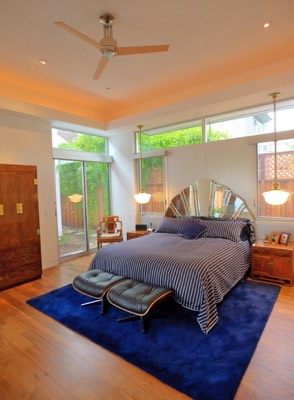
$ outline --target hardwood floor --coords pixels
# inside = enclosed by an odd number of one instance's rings
[[[63,263],[59,266],[45,270],[41,279],[0,292],[0,400],[53,400],[74,399],[93,400],[127,399],[146,400],[187,399],[187,397],[167,386],[113,354],[68,329],[26,304],[26,300],[71,282],[74,276],[86,270],[92,257],[91,255]],[[294,392],[294,287],[282,287],[281,292],[249,366],[243,378],[235,398],[237,400],[249,399],[254,400],[292,399]]]

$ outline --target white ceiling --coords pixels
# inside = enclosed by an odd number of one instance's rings
[[[294,0],[74,0],[10,0],[1,2],[0,25],[0,108],[18,111],[55,120],[66,121],[95,128],[114,130],[129,125],[143,123],[153,127],[207,115],[270,102],[268,94],[277,90],[282,92],[281,100],[294,97]],[[108,11],[114,16],[113,35],[119,46],[132,46],[170,44],[169,52],[117,57],[111,60],[98,81],[92,79],[100,58],[100,51],[55,25],[53,21],[62,21],[99,42],[103,35],[103,29],[98,17]],[[36,61],[41,58],[47,60],[47,64],[43,66]],[[270,21],[270,27],[266,29],[262,25]]]

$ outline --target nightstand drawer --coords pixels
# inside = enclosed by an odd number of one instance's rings
[[[290,258],[292,254],[292,252],[290,251],[279,249],[272,249],[272,255],[278,257],[286,257]]]
[[[267,256],[270,256],[271,254],[271,249],[266,248],[252,247],[252,251],[255,255],[256,254]]]

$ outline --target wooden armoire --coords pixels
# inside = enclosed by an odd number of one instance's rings
[[[33,280],[41,277],[42,273],[40,242],[39,216],[38,207],[37,178],[37,170],[36,166],[13,165],[0,164],[0,290]]]

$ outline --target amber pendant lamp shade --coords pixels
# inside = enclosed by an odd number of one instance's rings
[[[271,205],[281,205],[287,202],[287,201],[289,197],[290,193],[279,188],[279,184],[277,180],[277,151],[276,128],[276,98],[281,94],[277,92],[274,93],[271,93],[269,96],[273,99],[274,103],[274,182],[271,190],[268,191],[263,193],[264,198],[266,203],[270,204]]]
[[[142,186],[142,131],[143,125],[138,125],[137,127],[139,130],[139,145],[140,155],[139,174],[139,179],[140,189],[138,193],[134,195],[134,197],[137,203],[141,204],[145,204],[149,202],[151,197],[151,194],[145,192]]]

